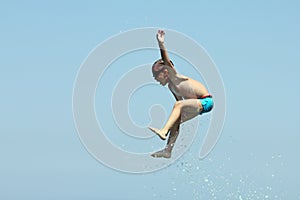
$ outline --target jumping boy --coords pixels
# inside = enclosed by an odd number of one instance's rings
[[[168,83],[168,87],[173,94],[176,100],[173,109],[169,118],[167,122],[164,127],[160,129],[149,127],[149,129],[159,136],[162,140],[166,140],[168,134],[170,133],[167,143],[166,147],[164,149],[154,153],[150,156],[157,157],[171,158],[172,150],[177,138],[179,131],[180,124],[195,117],[200,114],[208,112],[213,108],[213,102],[212,95],[209,93],[204,85],[197,81],[188,77],[178,74],[175,69],[173,64],[169,58],[167,51],[164,44],[165,32],[162,30],[158,30],[156,36],[160,50],[161,55],[161,59],[157,60],[152,66],[152,71],[154,79],[164,86]]]

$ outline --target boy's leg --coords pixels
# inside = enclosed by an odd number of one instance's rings
[[[201,112],[203,108],[200,101],[197,99],[189,99],[185,100],[177,101],[174,106],[171,114],[165,126],[160,130],[155,128],[149,127],[149,129],[158,135],[161,139],[165,140],[169,131],[174,125],[177,120],[181,118],[181,114],[183,114],[183,121],[186,121],[196,116]]]
[[[150,155],[154,157],[159,157],[170,158],[171,156],[172,150],[176,141],[177,138],[179,134],[179,130],[180,126],[181,118],[179,118],[171,129],[167,144],[165,148],[159,151],[152,154]]]

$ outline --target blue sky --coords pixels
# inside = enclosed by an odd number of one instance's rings
[[[187,1],[180,3],[153,1],[147,3],[136,1],[89,1],[83,2],[61,1],[1,1],[0,6],[0,22],[1,26],[0,49],[1,60],[0,75],[1,104],[0,151],[1,160],[0,171],[0,199],[176,199],[296,199],[300,197],[297,185],[299,178],[298,170],[300,166],[298,156],[300,141],[298,122],[299,107],[296,103],[300,100],[299,89],[299,59],[300,33],[299,22],[300,18],[298,1],[257,1],[245,2]],[[168,168],[155,173],[140,175],[124,174],[108,168],[97,161],[85,150],[78,137],[73,120],[72,111],[72,95],[74,80],[81,64],[95,46],[112,36],[131,28],[160,27],[182,32],[195,40],[204,47],[216,64],[222,76],[227,96],[227,115],[222,135],[213,152],[204,160],[196,159],[204,135],[199,135],[190,150],[178,161]],[[172,99],[166,94],[166,102],[172,104]],[[164,146],[156,140],[155,145]],[[177,66],[182,71],[186,69]]]

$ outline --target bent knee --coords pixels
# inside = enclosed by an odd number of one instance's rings
[[[181,109],[182,107],[182,102],[180,101],[176,101],[173,107],[175,109]]]

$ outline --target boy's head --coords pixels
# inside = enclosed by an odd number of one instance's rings
[[[165,86],[169,81],[169,73],[163,60],[162,59],[158,59],[160,60],[155,61],[153,65],[152,66],[152,70],[153,76],[156,81],[160,82],[161,85]],[[173,64],[172,61],[171,63]]]

